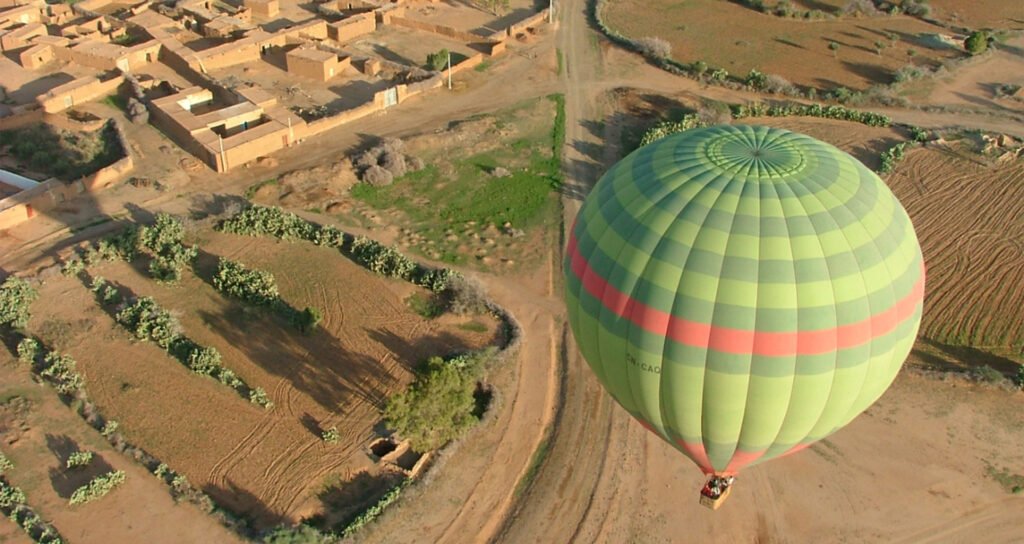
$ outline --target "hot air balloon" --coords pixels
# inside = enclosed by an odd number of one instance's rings
[[[894,379],[913,344],[920,323],[924,288],[924,265],[919,243],[907,213],[881,179],[851,155],[806,135],[772,127],[732,125],[696,129],[673,135],[636,150],[605,173],[585,200],[568,239],[564,268],[569,322],[579,350],[602,385],[641,424],[687,456],[710,478],[701,502],[716,508],[728,493],[733,476],[743,468],[798,451],[842,428],[880,397]]]

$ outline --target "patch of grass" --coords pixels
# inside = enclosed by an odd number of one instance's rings
[[[122,111],[126,111],[127,107],[127,100],[123,97],[117,94],[111,94],[101,100],[102,103]]]
[[[564,63],[563,54],[560,48],[556,48],[556,52],[557,70],[556,75],[561,76],[564,69]]]
[[[1007,492],[1017,495],[1024,493],[1024,475],[1011,472],[1005,467],[998,469],[992,465],[988,465],[986,469],[987,476],[991,478],[995,481]]]
[[[277,178],[273,178],[265,180],[256,183],[247,188],[244,194],[244,196],[246,199],[251,201],[255,196],[258,190],[266,186],[276,186],[279,182]]]
[[[124,156],[113,125],[109,123],[99,130],[88,132],[66,130],[40,123],[31,126],[0,132],[0,146],[8,146],[8,153],[29,166],[33,170],[45,175],[57,177],[66,180],[74,180],[90,174],[113,163]]]
[[[484,72],[490,68],[493,63],[490,61],[484,61],[473,68],[477,72]]]
[[[550,439],[545,437],[534,452],[526,472],[517,485],[515,492],[516,497],[521,496],[530,486],[537,475],[546,458],[550,451]]]
[[[483,323],[474,320],[458,325],[459,328],[465,330],[473,332],[487,332],[487,326]]]
[[[437,317],[444,313],[444,305],[437,300],[434,296],[427,294],[417,292],[409,296],[405,301],[409,308],[422,317],[428,319],[432,319]]]

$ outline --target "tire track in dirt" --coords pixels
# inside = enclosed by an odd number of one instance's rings
[[[225,455],[212,466],[207,477],[209,482],[219,487],[224,487],[227,483],[227,474],[241,461],[255,450],[266,437],[277,422],[275,418],[268,413],[261,418],[248,434]]]
[[[958,149],[928,148],[911,152],[888,181],[894,192],[907,209],[914,223],[928,267],[928,276],[922,332],[924,336],[945,343],[1009,347],[1024,343],[1024,316],[1017,309],[1024,305],[1024,291],[1003,287],[1024,284],[1024,166],[1018,162],[988,164]],[[926,190],[908,180],[928,180]]]

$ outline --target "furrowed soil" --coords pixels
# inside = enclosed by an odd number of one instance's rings
[[[6,350],[0,350],[0,449],[16,466],[4,475],[11,484],[21,488],[35,512],[55,527],[66,541],[88,544],[123,542],[172,543],[241,542],[238,538],[192,504],[175,502],[162,482],[144,469],[112,448],[103,437],[60,401],[56,392],[33,382],[26,366],[21,364]],[[124,483],[99,500],[76,506],[68,506],[69,494],[92,477],[111,470],[122,470],[127,473]],[[0,523],[0,542],[19,544],[33,542],[12,522],[3,519]],[[69,452],[87,449],[95,454],[89,466],[73,470],[66,469],[64,464]]]
[[[733,2],[710,0],[670,1],[611,0],[604,10],[604,21],[612,28],[630,38],[659,37],[672,44],[672,57],[682,62],[704,61],[742,78],[752,69],[781,76],[794,84],[828,89],[840,86],[861,91],[875,84],[887,84],[893,81],[893,72],[906,65],[934,66],[945,59],[963,57],[963,53],[931,37],[937,34],[949,34],[948,30],[912,17],[902,16],[830,19],[811,21],[783,18],[758,12]],[[839,45],[838,51],[828,48],[831,41]],[[884,43],[880,51],[876,48],[875,41]]]
[[[888,179],[889,184],[912,218],[928,266],[924,313],[921,335],[939,343],[1019,351],[1024,342],[1024,292],[1019,288],[1024,282],[1024,166],[1020,160],[996,161],[973,153],[956,144],[911,151]]]
[[[264,388],[276,406],[267,412],[213,380],[192,373],[153,344],[133,341],[77,279],[59,278],[43,284],[31,324],[33,332],[59,330],[60,347],[77,359],[92,398],[107,416],[118,421],[129,440],[145,448],[212,496],[217,503],[251,520],[257,529],[325,512],[326,483],[348,481],[366,471],[374,485],[385,486],[389,478],[367,453],[386,398],[412,381],[414,366],[428,357],[483,347],[496,341],[497,321],[483,316],[424,319],[406,307],[405,298],[420,289],[401,281],[380,278],[330,249],[303,242],[287,243],[204,231],[197,275],[187,272],[178,285],[159,284],[128,263],[105,263],[89,271],[138,296],[149,296],[179,316],[185,334],[199,344],[217,347],[225,365],[251,386]],[[283,299],[295,308],[316,307],[325,316],[317,331],[306,337],[283,319],[223,297],[202,279],[212,276],[219,255],[274,273]],[[320,432],[335,426],[341,435],[337,445],[322,442]],[[457,326],[471,320],[486,325],[480,333]],[[366,495],[379,492],[370,485]]]

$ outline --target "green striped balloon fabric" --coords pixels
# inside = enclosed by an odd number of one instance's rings
[[[606,173],[586,199],[570,234],[564,265],[568,318],[580,351],[604,387],[637,420],[692,459],[706,473],[731,474],[747,466],[799,450],[841,428],[876,401],[891,384],[913,344],[920,323],[924,288],[924,262],[909,216],[882,180],[851,155],[808,136],[773,127],[732,125],[691,130],[661,139],[630,154]]]

